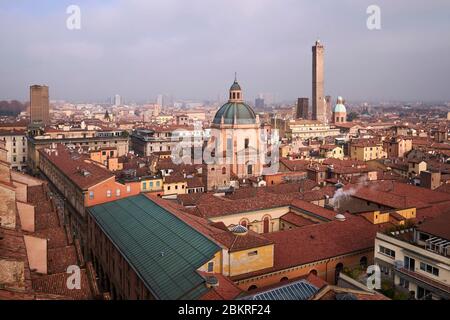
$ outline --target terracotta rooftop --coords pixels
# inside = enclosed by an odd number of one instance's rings
[[[304,213],[309,213],[315,216],[316,216],[327,219],[328,220],[334,220],[336,213],[333,211],[311,203],[300,199],[294,199],[291,203],[291,208],[299,210],[303,212]]]
[[[34,291],[41,293],[57,295],[62,296],[62,300],[63,299],[88,300],[93,298],[88,278],[86,269],[82,269],[80,272],[81,278],[80,285],[80,289],[74,289],[70,290],[67,286],[67,278],[72,275],[65,271],[61,273],[43,276],[33,281],[33,287]]]
[[[251,197],[233,200],[225,197],[216,197],[207,199],[198,203],[197,208],[198,215],[209,218],[217,217],[249,211],[253,211],[284,206],[288,206],[292,200],[292,196],[276,194],[266,193],[263,195],[265,196]]]
[[[280,158],[279,161],[291,171],[304,171],[310,163],[310,161],[304,160],[290,160],[286,158]]]
[[[48,273],[50,274],[61,273],[66,272],[69,265],[78,265],[78,260],[76,251],[75,246],[71,245],[73,246],[59,247],[51,249],[48,249]]]
[[[113,177],[114,177],[114,174],[108,170],[101,167],[90,162],[87,156],[81,155],[76,151],[71,151],[61,144],[57,144],[56,151],[46,151],[47,149],[40,149],[39,151],[42,157],[46,158],[62,172],[78,187],[83,190]]]
[[[443,213],[436,217],[419,225],[417,229],[430,234],[450,241],[450,212],[446,212],[448,213]]]
[[[212,274],[204,272],[199,272],[203,277],[213,276],[217,278],[218,282],[218,286],[211,289],[205,294],[199,300],[233,300],[242,293],[242,290],[238,287],[227,277],[221,274]]]
[[[275,257],[275,269],[279,270],[316,261],[350,253],[353,252],[373,248],[376,233],[380,228],[371,224],[361,217],[348,215],[346,221],[333,221],[325,223],[311,225],[289,230],[266,234],[265,237],[275,243],[275,247],[274,251]]]
[[[293,225],[298,227],[302,227],[308,225],[315,224],[317,223],[313,221],[302,216],[291,211],[284,215],[280,217],[280,219],[289,223]]]
[[[450,194],[438,192],[408,184],[392,180],[390,181],[375,181],[369,182],[365,185],[358,184],[354,185],[348,185],[344,188],[348,189],[353,188],[355,191],[352,196],[372,202],[381,204],[389,207],[398,209],[411,207],[422,208],[432,205],[443,203],[450,205]],[[410,196],[414,193],[414,197]]]

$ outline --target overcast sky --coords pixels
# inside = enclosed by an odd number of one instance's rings
[[[175,98],[214,99],[220,94],[226,94],[236,71],[246,99],[251,100],[260,92],[275,93],[279,99],[293,100],[301,96],[311,97],[311,46],[318,37],[325,45],[325,93],[333,96],[342,95],[348,100],[450,100],[450,1],[446,0],[307,0],[130,0],[100,1],[58,0],[52,1],[0,0],[0,100],[11,99],[27,100],[30,84],[49,84],[51,99],[63,99],[71,101],[103,101],[117,93],[129,100],[153,100],[158,93],[172,94]],[[381,9],[381,30],[369,31],[366,26],[367,6],[377,4]],[[76,3],[81,9],[81,30],[68,30],[66,7]]]

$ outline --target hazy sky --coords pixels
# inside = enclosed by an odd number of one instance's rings
[[[129,100],[153,100],[158,93],[172,94],[175,98],[214,99],[220,94],[226,94],[236,71],[246,99],[251,100],[260,92],[275,92],[280,99],[292,100],[301,96],[311,97],[311,46],[318,37],[324,44],[326,52],[325,91],[334,97],[341,95],[350,100],[450,100],[450,0],[307,0],[130,0],[100,1],[58,0],[52,1],[0,0],[0,99],[28,100],[29,84],[49,84],[51,99],[64,99],[73,101],[104,100],[117,93]],[[81,30],[70,31],[66,27],[66,7],[73,3],[81,7]],[[371,3],[381,6],[381,30],[371,31],[366,28],[367,8]]]

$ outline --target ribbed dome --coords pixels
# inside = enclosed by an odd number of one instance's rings
[[[246,235],[248,233],[248,229],[245,227],[241,225],[235,225],[237,226],[233,226],[230,230],[233,234],[238,235]]]
[[[228,102],[221,107],[217,112],[213,121],[214,124],[222,124],[222,116],[224,119],[224,124],[256,124],[256,115],[252,108],[243,102]]]

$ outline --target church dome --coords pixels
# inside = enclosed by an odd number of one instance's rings
[[[337,103],[334,108],[333,111],[335,113],[347,113],[345,105],[343,103],[343,99],[342,97],[338,97]]]
[[[228,102],[222,106],[217,112],[212,123],[217,124],[222,124],[222,116],[223,118],[223,124],[256,124],[256,117],[255,113],[251,107],[243,102]]]
[[[236,79],[235,80],[230,89],[230,96],[229,101],[222,106],[217,112],[214,118],[213,123],[219,125],[223,123],[227,125],[244,124],[256,124],[256,115],[253,109],[243,101],[242,89]]]

